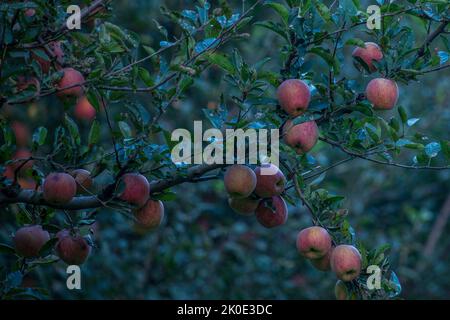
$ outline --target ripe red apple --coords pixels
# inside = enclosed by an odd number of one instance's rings
[[[353,57],[358,57],[362,59],[367,65],[372,72],[376,70],[376,68],[373,63],[373,60],[378,61],[379,61],[383,58],[383,54],[380,48],[376,43],[370,42],[365,42],[365,46],[364,48],[360,47],[355,48],[352,54]]]
[[[91,248],[88,243],[86,239],[79,235],[72,236],[68,230],[64,230],[57,233],[58,241],[56,245],[56,251],[61,260],[70,265],[80,265],[84,263],[88,257],[91,251]]]
[[[72,68],[66,68],[62,70],[63,75],[59,82],[57,86],[58,90],[57,96],[62,97],[73,96],[78,97],[82,96],[84,92],[83,85],[85,81],[84,76],[78,71]]]
[[[296,117],[304,113],[308,107],[310,100],[311,96],[309,88],[307,84],[301,80],[297,79],[290,79],[285,81],[277,88],[277,95],[279,103],[285,112],[291,116]]]
[[[224,176],[224,182],[225,188],[228,193],[231,197],[240,198],[244,198],[250,196],[255,189],[256,185],[256,176],[254,171],[248,167],[244,165],[234,165],[229,167]]]
[[[149,198],[150,190],[150,186],[148,181],[146,177],[140,174],[136,173],[128,173],[123,175],[121,179],[125,186],[124,191],[120,194],[119,199],[134,205],[140,207],[144,206],[147,202]]]
[[[367,99],[371,102],[375,109],[382,110],[388,110],[393,108],[396,104],[399,96],[399,92],[398,87],[395,81],[389,79],[381,78],[375,78],[370,81],[366,88],[366,95]]]
[[[295,149],[298,154],[302,154],[308,152],[314,147],[318,140],[319,134],[318,127],[315,121],[310,121],[294,125],[293,124],[292,120],[288,120],[283,127],[283,138],[285,143],[291,147]]]
[[[90,189],[92,187],[93,181],[91,177],[91,173],[89,171],[82,169],[78,169],[71,172],[72,178],[73,176],[77,185],[77,193],[84,193]]]
[[[270,228],[276,227],[282,225],[287,221],[288,215],[288,209],[286,204],[284,200],[281,196],[274,196],[269,199],[265,199],[260,202],[256,210],[256,217],[259,223],[265,227]]]
[[[77,104],[76,104],[74,112],[75,117],[79,119],[79,120],[92,121],[96,116],[96,110],[90,103],[86,96],[81,96],[83,97],[78,98]]]
[[[332,252],[334,249],[335,248],[331,248],[322,258],[314,259],[310,260],[311,264],[317,269],[321,271],[327,271],[331,270],[331,266],[330,261]]]
[[[43,186],[43,196],[46,201],[52,204],[65,204],[71,201],[76,194],[77,186],[75,180],[71,175],[64,173],[50,173],[45,179]]]
[[[34,8],[29,8],[25,10],[25,16],[29,17],[33,17],[35,15],[36,11]]]
[[[257,167],[255,170],[257,181],[256,185],[255,192],[259,197],[264,198],[269,198],[274,196],[279,195],[284,191],[286,182],[286,178],[279,168],[272,164],[264,165],[264,167]],[[264,170],[266,170],[273,174],[265,174]]]
[[[28,145],[30,138],[30,134],[29,130],[27,126],[21,122],[17,121],[13,121],[11,124],[11,129],[13,130],[15,137],[17,146],[24,147]]]
[[[43,229],[41,225],[33,225],[20,228],[15,234],[14,238],[14,242],[17,253],[27,258],[36,257],[39,255],[39,252],[45,244],[46,242],[50,240],[50,236],[48,232]]]
[[[134,211],[134,215],[137,221],[137,225],[147,230],[155,229],[160,226],[164,217],[164,204],[160,201],[155,201],[150,199],[143,207]]]
[[[343,281],[339,280],[338,280],[335,285],[335,289],[334,289],[336,300],[348,300],[349,296],[348,290],[345,283]]]
[[[64,53],[61,47],[61,42],[57,41],[56,41],[49,43],[48,47],[49,49],[53,54],[55,58],[58,65],[63,63],[64,61]],[[39,64],[43,73],[48,73],[51,67],[51,61],[46,60],[42,58],[38,55],[32,52],[32,56],[35,61]],[[44,49],[39,49],[40,51],[45,52]]]
[[[330,235],[327,230],[321,227],[317,226],[313,226],[302,230],[298,234],[296,243],[298,251],[300,254],[309,259],[318,259],[324,257],[331,248],[332,244],[332,240]]]
[[[361,271],[361,266],[362,262],[360,253],[354,246],[348,245],[339,245],[333,250],[330,261],[332,270],[334,271],[339,279],[345,282],[350,281],[358,277]]]
[[[258,206],[260,201],[259,199],[245,198],[234,198],[231,197],[228,199],[228,203],[231,209],[235,212],[246,216],[253,215],[255,212]]]

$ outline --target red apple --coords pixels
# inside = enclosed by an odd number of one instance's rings
[[[143,207],[134,211],[134,215],[137,221],[136,221],[138,226],[143,228],[147,230],[151,230],[155,229],[160,226],[164,217],[164,204],[160,201],[155,201],[150,199]]]
[[[255,189],[256,185],[256,176],[253,170],[248,167],[244,165],[234,165],[229,167],[224,176],[224,182],[225,188],[228,193],[231,197],[240,198],[244,198],[250,196]]]
[[[124,183],[124,191],[120,194],[119,199],[134,205],[140,207],[144,206],[147,202],[149,198],[150,190],[150,186],[148,181],[146,177],[140,174],[134,173],[128,173],[123,175],[121,179],[122,183]]]
[[[310,260],[311,264],[317,269],[320,271],[327,271],[331,270],[330,260],[331,258],[331,254],[334,249],[335,248],[331,248],[322,258],[314,259]]]
[[[45,179],[43,186],[43,196],[45,200],[49,203],[58,205],[59,204],[65,204],[71,201],[76,194],[77,186],[75,180],[71,175],[64,173],[50,173]]]
[[[336,300],[347,300],[349,299],[349,295],[348,290],[345,283],[343,281],[339,280],[338,280],[335,285],[335,291],[334,289]]]
[[[398,87],[395,81],[389,79],[381,78],[377,78],[370,81],[366,88],[366,95],[367,99],[371,102],[375,109],[382,110],[389,110],[393,108],[396,104],[399,96],[399,92]]]
[[[274,196],[269,199],[265,199],[260,202],[256,210],[256,218],[260,224],[267,228],[271,228],[276,227],[282,225],[287,222],[288,214],[288,209],[286,204],[284,200],[281,196]]]
[[[79,119],[79,120],[92,121],[96,116],[96,110],[90,103],[86,96],[83,96],[79,98],[75,107],[74,113],[75,117]]]
[[[58,91],[57,95],[60,97],[73,96],[78,97],[82,96],[84,92],[83,85],[85,81],[84,76],[78,71],[72,68],[66,68],[62,70],[63,74],[62,78],[59,81],[57,87]]]
[[[379,61],[383,58],[383,54],[380,48],[376,43],[370,42],[366,42],[364,48],[360,47],[355,48],[352,54],[353,57],[358,57],[362,59],[367,65],[372,72],[376,70],[376,68],[373,63],[374,60]]]
[[[30,140],[30,133],[27,126],[21,122],[17,121],[15,121],[11,123],[11,129],[13,130],[15,137],[17,146],[23,147],[27,146]]]
[[[234,198],[230,197],[228,200],[229,205],[232,210],[237,213],[240,214],[248,216],[254,214],[258,206],[260,201],[259,199],[245,198]]]
[[[332,244],[332,240],[330,235],[327,230],[321,227],[317,226],[313,226],[300,231],[297,237],[297,248],[300,254],[309,259],[318,259],[323,257],[330,251]]]
[[[80,193],[84,193],[86,192],[92,187],[93,181],[91,177],[91,173],[89,171],[82,169],[78,169],[71,172],[72,178],[73,176],[77,185],[77,192]]]
[[[302,114],[307,110],[310,100],[311,96],[309,88],[307,84],[301,80],[297,79],[290,79],[285,81],[277,88],[277,95],[279,103],[284,111],[292,117],[296,117]]]
[[[42,229],[42,225],[33,225],[31,226],[23,227],[18,230],[15,234],[14,238],[14,242],[17,253],[27,258],[36,257],[39,255],[39,252],[45,244],[46,242],[50,240],[50,236],[48,232]]]
[[[348,245],[339,245],[333,250],[330,261],[332,270],[334,271],[339,279],[346,282],[351,281],[358,277],[361,271],[362,258],[358,250],[354,246]]]
[[[288,120],[283,128],[283,138],[285,143],[291,147],[295,149],[298,154],[302,154],[307,152],[311,150],[315,145],[318,141],[319,133],[317,125],[315,121],[310,121],[294,125],[293,124],[292,120]]]
[[[91,248],[88,243],[86,239],[85,239],[79,235],[72,236],[68,230],[64,231],[60,231],[57,235],[58,241],[56,245],[56,251],[61,260],[70,265],[80,265],[84,263],[88,257],[91,251]]]
[[[280,194],[285,190],[286,179],[283,173],[279,169],[279,168],[272,164],[268,165],[263,165],[263,167],[257,167],[255,170],[257,181],[256,185],[255,192],[259,197],[264,198],[269,198]],[[271,174],[265,174],[269,172]]]

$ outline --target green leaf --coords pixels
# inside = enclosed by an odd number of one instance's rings
[[[314,5],[316,9],[321,17],[325,22],[330,22],[331,20],[331,16],[329,8],[319,0],[314,0]]]
[[[363,40],[356,38],[350,38],[352,39],[348,39],[345,43],[347,45],[357,46],[360,47],[364,48],[365,46],[365,42]]]
[[[425,146],[424,150],[426,154],[429,158],[433,158],[437,156],[441,150],[441,144],[437,142],[431,142]]]
[[[400,116],[401,120],[403,124],[406,124],[408,120],[406,110],[405,111],[404,107],[400,106],[398,108],[398,112]]]
[[[55,245],[58,241],[60,239],[56,238],[53,238],[46,242],[42,248],[41,248],[39,252],[39,256],[44,257],[48,256],[51,252],[53,249]]]
[[[339,73],[340,69],[338,59],[337,61],[336,57],[333,57],[331,53],[330,53],[324,49],[319,47],[315,47],[317,48],[312,48],[309,52],[317,55],[323,59],[328,65],[334,69],[335,73]]]
[[[45,144],[46,139],[48,131],[45,127],[39,127],[33,134],[32,138],[33,144],[38,144],[36,145],[41,146]]]
[[[212,63],[218,66],[228,72],[232,74],[235,74],[236,70],[234,68],[232,63],[228,58],[226,55],[219,53],[212,53],[207,56],[207,60]]]
[[[0,242],[0,253],[11,254],[15,254],[15,249],[12,247],[8,245],[4,244],[1,244]]]
[[[94,120],[91,126],[89,133],[88,140],[88,144],[91,146],[96,144],[99,142],[100,132],[100,125],[98,121],[96,120]]]
[[[66,126],[69,130],[71,136],[76,145],[80,145],[81,141],[80,136],[78,125],[75,122],[75,121],[66,114],[65,117],[65,124]]]
[[[139,78],[144,82],[146,86],[151,87],[155,84],[155,83],[150,74],[148,70],[144,68],[140,67],[139,66],[138,72]]]
[[[132,136],[132,131],[131,127],[127,123],[123,121],[119,121],[118,125],[119,125],[120,130],[124,138],[131,138]]]
[[[271,2],[267,2],[264,4],[270,7],[276,11],[282,19],[285,24],[289,23],[288,22],[289,16],[289,11],[284,5],[270,1]]]

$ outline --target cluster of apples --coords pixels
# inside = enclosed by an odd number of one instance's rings
[[[319,226],[314,226],[302,230],[298,233],[296,244],[298,252],[304,257],[310,260],[313,266],[320,271],[327,271],[332,270],[336,275],[339,280],[336,284],[335,289],[336,298],[340,300],[345,300],[349,298],[348,292],[345,283],[355,279],[361,274],[362,261],[360,252],[354,246],[343,244],[335,246],[331,236],[326,229]]]
[[[384,78],[373,78],[368,84],[366,88],[366,97],[371,103],[376,110],[390,110],[396,105],[399,95],[398,87],[396,82],[390,79]],[[364,47],[359,47],[355,48],[352,54],[353,57],[362,59],[368,67],[370,72],[373,72],[377,70],[373,62],[374,61],[381,61],[383,57],[383,54],[380,48],[376,43],[370,42],[366,42]]]
[[[63,68],[64,60],[64,52],[60,41],[49,42],[47,47],[52,56],[55,63],[56,70],[61,72],[62,76],[56,84],[55,86],[58,91],[57,96],[63,99],[69,97],[75,97],[77,100],[74,110],[74,116],[80,120],[86,121],[90,121],[94,119],[96,115],[96,110],[90,103],[84,94],[83,84],[85,83],[85,79],[81,72],[73,68],[69,67]],[[22,76],[17,79],[16,87],[19,93],[27,89],[31,86],[35,87],[36,95],[37,97],[40,93],[40,82],[35,76],[27,77]],[[52,66],[52,62],[45,59],[33,52],[32,55],[32,59],[38,63],[43,73],[47,75],[50,71]],[[41,52],[45,53],[43,49],[39,49]]]
[[[162,222],[164,215],[164,207],[162,202],[149,199],[150,191],[150,185],[146,177],[137,173],[128,173],[122,176],[121,181],[124,185],[124,189],[117,198],[137,207],[133,212],[135,219],[136,226],[141,230],[151,230],[157,228]],[[78,194],[87,193],[93,184],[93,180],[89,171],[82,169],[78,169],[69,173],[51,173],[45,179],[42,190],[44,200],[51,204],[58,205],[68,204]],[[74,264],[79,265],[85,262],[91,251],[88,241],[74,230],[63,229],[56,234],[57,241],[55,246],[56,252],[60,259],[68,264]],[[40,225],[32,225],[20,228],[16,233],[14,237],[14,242],[17,253],[27,258],[37,257],[44,246],[50,239],[49,233]]]
[[[258,167],[254,170],[244,165],[234,165],[228,168],[224,176],[224,182],[225,188],[229,196],[229,206],[237,213],[249,216],[255,214],[257,219],[260,224],[267,228],[271,228],[282,225],[287,221],[288,215],[287,205],[281,195],[285,191],[286,178],[280,169],[271,163],[264,169],[269,171],[274,174],[267,175],[263,174],[262,167]]]

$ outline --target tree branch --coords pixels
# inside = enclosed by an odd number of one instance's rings
[[[57,209],[74,210],[79,210],[103,207],[104,203],[96,196],[87,196],[77,197],[67,204],[59,205],[50,204],[43,199],[42,192],[38,192],[30,190],[22,190],[15,196],[8,196],[0,191],[0,205],[5,205],[9,204],[22,203],[34,205],[45,206]],[[188,169],[186,175],[180,176],[165,180],[154,181],[150,185],[151,194],[155,194],[180,184],[188,182],[194,182],[192,183],[203,181],[201,178],[204,174],[214,170],[226,167],[226,164],[215,164],[211,165],[198,165]]]

